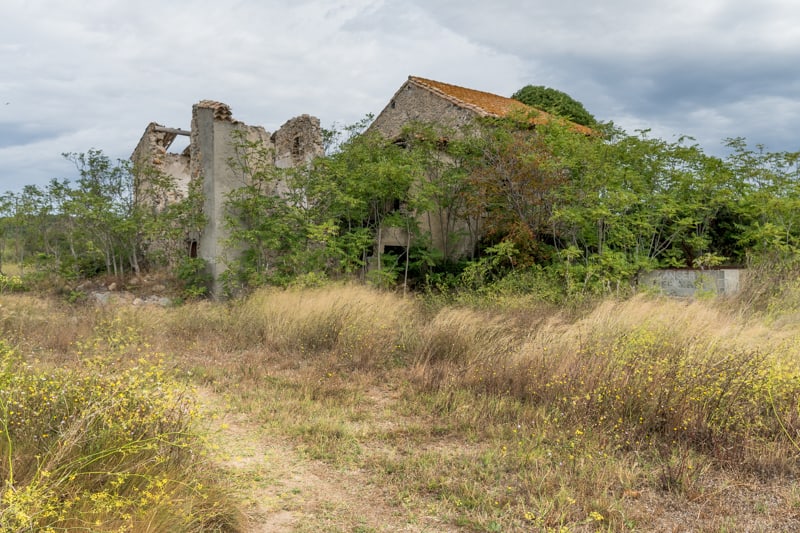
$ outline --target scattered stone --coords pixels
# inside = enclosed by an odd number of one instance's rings
[[[144,302],[140,297],[139,299],[138,297],[134,299],[132,303],[133,306],[140,306],[144,304]]]
[[[107,305],[110,300],[110,294],[107,292],[93,292],[92,297],[98,305]]]
[[[166,287],[165,286],[161,284],[156,284],[158,285],[154,285],[151,289],[153,292],[160,293],[165,291],[166,289]]]
[[[112,282],[108,287],[108,290],[114,292],[112,291],[116,291],[118,286],[116,282]]]

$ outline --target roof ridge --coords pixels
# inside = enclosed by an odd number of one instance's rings
[[[485,91],[470,88],[411,75],[409,81],[423,87],[432,92],[451,102],[473,111],[483,116],[488,116],[500,118],[508,115],[505,112],[499,113],[475,103],[465,100],[454,94],[449,93],[439,87],[451,88],[458,92],[462,91],[468,94],[502,101],[506,105],[515,107],[520,110],[528,109],[533,111],[543,119],[548,121],[552,118],[551,114],[543,110],[533,106],[528,105],[512,98]]]
[[[478,92],[495,97],[500,96],[481,91],[477,91],[467,88],[414,76],[409,76],[409,81],[423,87],[450,102],[475,112],[482,116],[493,116],[498,117],[497,113],[491,113],[479,106],[466,101],[442,90],[434,84],[443,85],[467,91]]]
[[[410,83],[429,91],[444,99],[461,107],[474,112],[483,117],[494,117],[499,118],[506,117],[517,110],[521,112],[530,111],[535,112],[535,118],[530,119],[533,124],[544,124],[552,121],[569,124],[575,130],[586,134],[591,133],[591,129],[550,113],[537,107],[528,105],[518,100],[493,93],[469,88],[411,75],[408,79]]]
[[[438,90],[434,85],[441,85],[480,94],[512,101],[522,103],[512,98],[485,91],[443,82],[426,78],[410,75],[409,79]]]

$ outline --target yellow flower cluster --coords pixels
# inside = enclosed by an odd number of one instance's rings
[[[207,495],[198,473],[199,440],[189,432],[194,413],[189,392],[166,371],[158,356],[136,355],[136,334],[116,321],[100,324],[93,339],[80,346],[84,358],[79,365],[66,369],[40,369],[0,341],[0,457],[0,476],[5,482],[0,488],[0,529],[48,531],[64,530],[94,524],[90,529],[100,531],[129,531],[159,515],[170,531],[188,530],[173,524],[201,523]]]
[[[18,292],[27,290],[27,287],[21,277],[17,275],[12,275],[10,276],[0,273],[0,292]]]

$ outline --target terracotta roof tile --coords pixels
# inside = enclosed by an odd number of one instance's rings
[[[544,124],[554,120],[554,116],[542,110],[524,104],[516,100],[491,93],[476,90],[409,75],[409,82],[422,87],[460,106],[473,111],[481,116],[500,117],[506,117],[514,113],[528,113],[532,111],[537,112],[530,121],[534,124]],[[590,134],[592,130],[582,125],[572,124],[575,129],[583,133]]]
[[[220,120],[233,122],[231,107],[221,102],[210,100],[202,100],[195,105],[199,108],[205,108],[213,110],[215,120]]]

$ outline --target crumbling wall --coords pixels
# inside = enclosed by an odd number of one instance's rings
[[[135,193],[137,202],[159,209],[186,196],[190,179],[190,155],[187,149],[180,154],[168,152],[170,147],[178,135],[189,133],[179,130],[165,127],[152,121],[147,127],[131,157],[136,177]],[[172,191],[167,191],[160,187],[153,187],[155,175],[172,178]]]
[[[225,207],[229,193],[247,184],[247,176],[241,174],[231,162],[237,155],[236,147],[242,140],[262,143],[271,153],[271,163],[280,168],[291,168],[307,164],[315,157],[323,153],[320,123],[316,117],[304,115],[291,119],[272,135],[260,126],[252,126],[234,119],[230,106],[221,102],[210,100],[202,100],[193,106],[190,131],[168,128],[153,122],[148,126],[131,158],[138,167],[171,176],[176,181],[176,193],[164,202],[177,200],[186,196],[191,186],[202,192],[206,224],[200,235],[187,235],[188,249],[208,262],[214,282],[212,292],[216,295],[220,294],[219,277],[239,252],[228,245],[229,231],[225,223]],[[180,154],[169,153],[168,149],[177,135],[189,135],[189,146]],[[148,192],[147,174],[143,173],[141,183],[137,188],[144,193]]]
[[[322,135],[319,118],[304,114],[287,121],[273,134],[270,140],[274,148],[275,154],[275,165],[279,168],[291,168],[300,166],[310,163],[314,158],[323,155]]]

